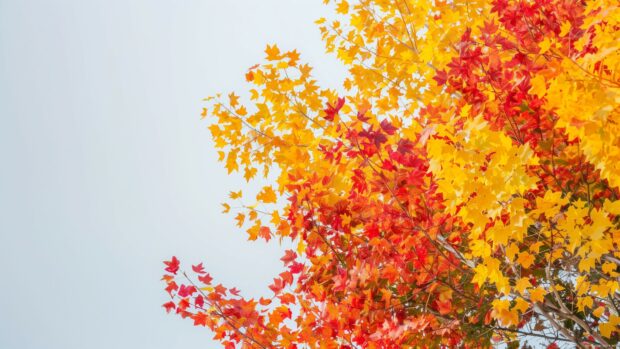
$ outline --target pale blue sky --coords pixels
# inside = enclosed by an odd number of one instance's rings
[[[222,215],[220,205],[230,190],[240,188],[241,177],[227,177],[222,166],[216,162],[205,121],[200,121],[201,98],[219,91],[244,90],[244,70],[262,59],[264,44],[277,43],[283,48],[299,48],[303,59],[318,67],[315,76],[334,84],[343,72],[333,58],[324,55],[319,33],[312,21],[329,11],[317,0],[223,1],[205,0],[0,0],[0,266],[0,349],[165,348],[220,348],[210,340],[210,333],[174,316],[166,315],[160,305],[167,300],[161,285],[162,261],[174,254],[187,262],[203,261],[218,281],[241,288],[246,295],[269,294],[265,287],[280,267],[278,246],[246,242],[245,235],[233,226],[232,217]]]

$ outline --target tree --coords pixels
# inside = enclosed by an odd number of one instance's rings
[[[334,53],[349,70],[340,93],[320,87],[296,51],[283,52],[275,45],[266,47],[266,63],[250,68],[245,77],[251,86],[245,105],[235,93],[211,97],[203,114],[211,117],[210,131],[228,172],[242,171],[247,181],[276,172],[277,180],[265,188],[234,217],[252,240],[292,240],[298,248],[283,255],[284,268],[271,285],[272,299],[244,299],[237,290],[215,283],[201,265],[193,266],[193,274],[180,273],[176,256],[167,265],[163,279],[172,300],[163,307],[210,329],[227,348],[322,348],[481,347],[503,342],[515,347],[527,341],[556,347],[567,344],[581,348],[616,346],[620,337],[620,249],[620,36],[620,8],[615,0],[480,1],[361,0],[353,4],[337,0],[335,19],[317,21],[328,52]],[[232,200],[242,200],[241,192],[231,193]]]

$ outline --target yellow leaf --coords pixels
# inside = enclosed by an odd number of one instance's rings
[[[265,52],[267,55],[267,60],[274,61],[280,59],[280,51],[278,47],[274,44],[273,46],[269,45],[266,46]]]
[[[256,222],[253,226],[248,229],[247,228],[248,237],[249,235],[248,240],[251,241],[257,240],[260,230],[261,227],[260,222]]]
[[[341,14],[347,14],[349,10],[349,5],[347,1],[344,0],[339,3],[338,3],[336,11]]]
[[[579,271],[584,272],[589,272],[595,264],[595,258],[584,258],[582,259],[581,259],[578,265],[578,267]]]
[[[504,326],[510,326],[518,323],[518,314],[516,310],[509,310],[510,305],[510,301],[505,299],[497,299],[492,302],[493,308],[493,317],[501,322]]]
[[[535,289],[529,291],[530,295],[530,300],[533,302],[543,302],[544,300],[544,296],[547,292],[542,288],[539,287]]]
[[[272,216],[271,223],[277,226],[280,224],[281,220],[281,218],[279,214],[279,211],[275,210],[272,212]]]
[[[603,313],[606,307],[600,306],[591,313],[598,318],[600,318]]]
[[[583,35],[583,36],[576,41],[575,40],[574,46],[576,50],[581,51],[582,51],[589,40],[589,36],[587,35]]]
[[[503,310],[508,310],[510,306],[510,301],[505,299],[495,299],[492,303],[493,309],[499,312]]]
[[[539,250],[540,248],[543,244],[543,242],[539,241],[530,246],[529,249],[530,252],[535,254],[539,253]]]
[[[518,298],[517,297],[516,302],[513,308],[514,310],[518,310],[519,312],[524,313],[529,309],[530,305],[531,304],[522,298]]]
[[[244,170],[244,179],[249,182],[256,174],[257,173],[257,169],[252,167],[246,167]]]
[[[610,338],[613,332],[617,332],[619,331],[618,326],[620,323],[620,318],[619,316],[611,315],[608,322],[606,323],[601,323],[599,326],[600,331],[603,336],[607,338]]]
[[[529,268],[534,262],[535,261],[535,257],[527,252],[523,252],[518,254],[520,255],[519,256],[517,260],[518,263],[525,268]]]
[[[583,312],[586,307],[588,308],[592,308],[593,304],[593,300],[591,297],[587,296],[588,297],[580,297],[577,302],[577,308],[581,311]]]
[[[229,102],[230,106],[234,108],[235,107],[238,105],[238,101],[239,97],[233,92],[228,95],[229,99]]]
[[[543,97],[546,93],[547,89],[546,88],[546,82],[544,76],[543,76],[539,74],[530,80],[530,84],[531,86],[529,92],[538,96],[539,97]]]
[[[611,262],[607,262],[602,265],[602,271],[607,274],[610,275],[614,272],[616,268],[616,264]]]
[[[549,38],[547,37],[539,44],[540,50],[540,52],[538,53],[542,54],[546,53],[551,48],[551,44],[552,44]]]
[[[559,35],[559,36],[563,37],[567,35],[569,32],[571,28],[571,26],[570,22],[566,21],[567,22],[562,23],[561,27],[561,31]]]
[[[554,285],[553,289],[557,291],[561,291],[565,289],[566,288],[559,284],[555,284],[557,285]]]
[[[523,277],[516,282],[515,288],[519,293],[524,294],[525,290],[530,287],[532,287],[532,285],[529,280],[528,278]]]
[[[224,208],[222,212],[223,213],[228,213],[230,210],[230,205],[226,203],[222,203],[222,205]]]
[[[242,191],[240,190],[236,192],[231,191],[229,194],[229,197],[234,200],[234,199],[238,199],[242,197]]]
[[[237,219],[237,226],[240,227],[242,226],[245,220],[245,215],[241,213],[238,213],[235,218],[236,221]]]
[[[481,264],[478,264],[474,269],[475,273],[471,283],[475,283],[479,285],[479,286],[483,285],[486,280],[488,275],[488,271],[487,267]]]
[[[231,172],[238,170],[237,157],[238,151],[236,150],[231,150],[228,155],[227,159],[226,160],[226,167],[229,175]]]
[[[266,203],[275,203],[277,198],[275,193],[272,187],[270,186],[266,186],[257,194],[256,199],[261,202]]]
[[[306,245],[304,241],[302,240],[300,240],[297,246],[297,249],[296,249],[299,255],[301,255],[305,252],[306,248]]]
[[[519,252],[519,249],[517,245],[513,243],[506,249],[506,254],[507,258],[511,261],[515,261],[514,260],[515,255]]]
[[[607,338],[610,338],[613,331],[615,331],[615,330],[614,326],[609,323],[601,323],[599,326],[599,328],[601,335]]]

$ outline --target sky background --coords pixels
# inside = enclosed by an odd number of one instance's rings
[[[281,268],[279,246],[247,242],[245,233],[234,226],[232,217],[219,213],[229,191],[243,187],[241,176],[227,176],[222,164],[218,164],[205,122],[200,120],[202,98],[217,92],[245,91],[245,69],[261,61],[266,43],[278,43],[282,49],[300,49],[303,59],[316,67],[316,79],[334,86],[344,73],[333,57],[325,55],[318,30],[312,22],[330,11],[317,0],[223,1],[205,0],[0,0],[0,267],[0,349],[165,348],[220,348],[206,329],[193,327],[191,322],[165,313],[160,305],[168,300],[160,280],[164,260],[175,254],[188,265],[202,261],[219,283],[240,288],[246,296],[269,295],[267,285]]]

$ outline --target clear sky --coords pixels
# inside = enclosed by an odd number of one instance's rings
[[[242,178],[228,176],[216,159],[204,120],[200,122],[201,98],[219,91],[244,90],[244,70],[262,59],[265,43],[277,43],[284,49],[299,48],[304,59],[318,68],[314,76],[335,85],[343,71],[333,57],[325,56],[319,33],[312,21],[329,11],[317,0],[55,0],[0,0],[0,268],[0,349],[220,348],[210,340],[211,334],[175,316],[166,315],[160,305],[167,301],[161,281],[162,261],[174,254],[189,264],[201,261],[219,282],[242,289],[245,295],[258,296],[269,292],[266,286],[281,267],[279,247],[246,241],[245,233],[234,227],[231,216],[222,216],[220,204],[231,190],[241,188]]]

